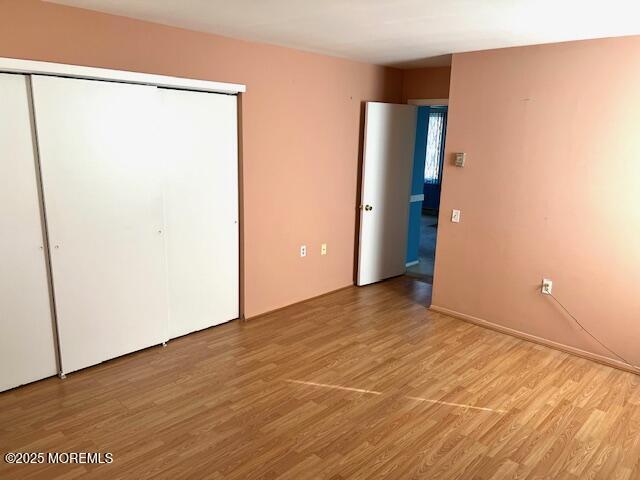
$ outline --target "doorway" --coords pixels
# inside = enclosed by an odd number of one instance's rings
[[[433,284],[436,245],[442,178],[448,109],[447,105],[427,105],[418,107],[416,127],[411,200],[410,205],[407,247],[406,274],[426,283]]]
[[[447,120],[447,101],[436,104],[394,104],[371,102],[365,103],[365,117],[358,228],[356,285],[363,286],[397,276],[408,274],[428,284],[433,283],[436,236],[444,154],[445,135]]]

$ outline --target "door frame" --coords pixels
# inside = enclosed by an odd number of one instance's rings
[[[228,83],[144,73],[130,71],[81,66],[67,64],[0,57],[0,72],[25,74],[30,75],[36,74],[90,80],[98,80],[147,85],[159,87],[192,90],[235,95],[246,92],[246,85]]]
[[[353,285],[357,285],[358,271],[359,265],[360,231],[361,227],[360,212],[362,180],[364,164],[364,154],[365,134],[366,130],[365,126],[366,114],[366,102],[362,102],[360,113],[360,122],[359,143],[357,181],[357,204],[355,207],[356,212],[355,231],[354,253],[353,276]],[[424,98],[422,99],[407,99],[406,104],[418,107],[423,106],[449,106],[449,98]],[[445,131],[445,140],[446,138],[446,129]],[[435,270],[434,272],[434,280],[435,278]]]
[[[449,98],[445,99],[411,99],[407,100],[407,104],[419,106],[448,106],[449,102]]]
[[[412,104],[418,106],[420,112],[420,109],[427,109],[426,129],[428,135],[428,117],[432,111],[446,111],[443,128],[443,141],[441,148],[439,162],[440,167],[438,187],[439,188],[438,197],[438,211],[442,192],[442,186],[445,163],[445,152],[447,131],[449,104],[448,99],[414,99],[407,101]],[[425,191],[427,183],[423,179],[421,183],[422,201],[427,197]],[[407,267],[415,265],[419,262],[419,258],[417,261],[408,262]],[[435,267],[431,279],[431,285],[433,285],[435,280]],[[426,144],[423,154],[426,154]],[[435,251],[434,253],[434,268],[435,266]],[[425,210],[421,208],[421,214]],[[420,239],[422,232],[420,228]],[[421,118],[419,112],[418,117]],[[416,140],[416,148],[418,143]],[[438,221],[440,216],[438,213]],[[437,237],[436,244],[437,246]]]

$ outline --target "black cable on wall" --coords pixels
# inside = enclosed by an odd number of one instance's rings
[[[597,338],[577,320],[577,318],[560,302],[553,294],[549,293],[549,295],[566,313],[568,315],[574,320],[576,324],[592,338],[600,345],[620,360],[626,365],[636,370],[640,370],[640,367],[634,365],[628,361],[623,357],[607,346]]]

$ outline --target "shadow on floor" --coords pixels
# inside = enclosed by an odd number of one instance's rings
[[[432,285],[417,278],[412,277],[409,275],[405,275],[385,280],[376,284],[382,290],[392,292],[401,296],[411,303],[426,307],[431,306],[432,289]],[[372,288],[371,291],[376,290]]]

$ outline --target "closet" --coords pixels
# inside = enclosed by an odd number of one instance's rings
[[[78,67],[82,77],[45,75],[37,68],[30,74],[0,73],[0,201],[0,265],[3,271],[0,287],[0,391],[49,376],[71,372],[239,317],[237,98],[226,90],[245,91],[242,86],[193,81],[197,89],[187,90],[189,80],[149,76],[141,83],[139,74]],[[169,88],[175,82],[181,89]],[[133,83],[120,78],[135,78]]]

